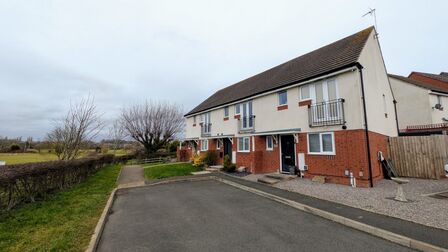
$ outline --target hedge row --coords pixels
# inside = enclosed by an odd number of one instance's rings
[[[57,190],[61,190],[84,181],[88,177],[104,166],[115,163],[122,163],[134,157],[130,155],[121,156],[107,155],[92,157],[66,161],[56,161],[33,163],[13,165],[9,165],[0,167],[0,211],[9,210],[20,203],[27,202],[33,202],[37,199],[44,199],[48,193]]]

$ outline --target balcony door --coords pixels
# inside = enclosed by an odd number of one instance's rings
[[[200,119],[202,119],[203,127],[203,133],[210,133],[211,127],[211,122],[210,113],[204,113],[206,114],[202,114],[202,118]]]
[[[252,101],[249,101],[241,104],[242,108],[242,129],[249,129],[253,128],[253,120],[252,105]]]
[[[315,104],[320,104],[319,109],[316,109],[315,112],[316,113],[315,118],[318,120],[325,120],[330,119],[339,118],[340,113],[340,109],[337,102],[334,102],[339,98],[338,93],[336,81],[333,79],[314,84],[314,88],[315,98],[314,100]]]

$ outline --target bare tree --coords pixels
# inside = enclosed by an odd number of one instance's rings
[[[111,126],[109,128],[109,138],[111,139],[113,146],[114,154],[116,154],[116,150],[117,150],[120,143],[124,140],[125,134],[124,129],[120,122],[120,120],[115,120]]]
[[[55,149],[56,154],[60,160],[70,160],[76,158],[83,142],[92,140],[100,133],[103,127],[103,123],[94,103],[94,98],[89,95],[88,97],[80,100],[79,103],[71,104],[68,113],[62,120],[56,122],[54,129],[47,135],[49,142],[51,142]]]
[[[147,102],[122,109],[120,121],[127,135],[143,145],[147,154],[150,154],[165,146],[168,142],[172,141],[183,129],[184,125],[184,121],[182,109],[178,105],[165,102]]]

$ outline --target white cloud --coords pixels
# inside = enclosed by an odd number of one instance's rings
[[[448,19],[443,10],[447,7],[446,1],[434,1],[430,4],[422,3],[410,4],[406,1],[328,1],[178,1],[112,0],[58,1],[50,0],[22,1],[0,0],[0,135],[44,137],[53,117],[62,115],[70,101],[91,93],[95,95],[98,105],[108,119],[116,116],[121,106],[147,99],[163,99],[183,104],[186,110],[192,108],[216,90],[243,79],[369,26],[373,23],[371,17],[361,18],[370,6],[376,8],[381,42],[387,66],[390,72],[407,75],[412,70],[435,72],[445,70],[447,57],[445,27]]]

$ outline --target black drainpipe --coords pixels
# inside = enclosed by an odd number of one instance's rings
[[[361,84],[362,97],[363,105],[364,116],[365,132],[366,139],[367,155],[368,161],[369,177],[370,187],[373,187],[372,167],[371,161],[370,144],[368,131],[368,127],[367,114],[365,98],[365,91],[364,89],[363,74],[362,72],[363,66],[359,63],[356,65],[358,69],[360,74]]]

